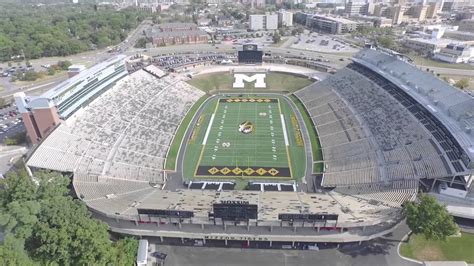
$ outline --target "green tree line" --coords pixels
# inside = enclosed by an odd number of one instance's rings
[[[30,178],[24,169],[17,172],[11,173],[5,179],[0,181],[0,230],[6,234],[4,240],[0,247],[0,265],[133,265],[138,245],[137,240],[130,238],[121,239],[114,243],[110,240],[107,225],[99,220],[92,219],[90,213],[86,207],[80,200],[74,199],[69,195],[69,189],[70,179],[60,174],[52,172],[40,172],[35,175],[35,182]]]
[[[36,6],[16,4],[0,4],[0,61],[9,61],[12,57],[25,54],[26,60],[48,56],[65,56],[78,53],[97,48],[101,48],[120,43],[126,38],[129,31],[135,28],[144,18],[144,14],[133,10],[126,10],[116,11],[112,9],[98,9],[91,5],[70,5]]]

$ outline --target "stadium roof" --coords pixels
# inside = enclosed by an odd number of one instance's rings
[[[425,108],[443,123],[464,150],[470,159],[471,163],[474,162],[474,98],[467,93],[451,86],[445,82],[435,77],[432,73],[423,71],[405,61],[400,60],[397,56],[388,53],[370,49],[365,49],[354,56],[354,61],[360,63],[382,75],[394,83],[401,88],[417,101],[425,106]]]
[[[118,62],[125,59],[127,55],[120,54],[105,61],[95,65],[92,67],[81,72],[77,75],[62,82],[53,88],[47,91],[37,98],[43,98],[52,99],[68,89],[79,81],[84,79],[93,74],[103,69],[107,66]]]

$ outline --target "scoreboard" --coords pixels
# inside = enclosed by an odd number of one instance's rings
[[[248,63],[253,64],[258,63],[262,63],[263,52],[258,50],[258,46],[255,44],[244,44],[241,51],[238,52],[238,59],[239,63]]]
[[[247,221],[250,219],[257,219],[258,207],[256,204],[250,204],[245,201],[223,201],[220,203],[213,203],[213,214],[215,218],[221,218],[222,220],[233,221]]]

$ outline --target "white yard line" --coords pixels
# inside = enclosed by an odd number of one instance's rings
[[[206,145],[208,137],[210,133],[213,122],[215,115],[215,114],[214,112],[211,116],[210,123],[209,121],[208,127],[206,131],[205,136],[203,140],[202,145]]]
[[[289,146],[288,138],[287,133],[286,126],[284,118],[284,115],[282,114],[280,114],[282,126],[283,128],[283,132],[285,144],[287,146]]]

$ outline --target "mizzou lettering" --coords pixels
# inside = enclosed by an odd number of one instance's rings
[[[234,73],[234,79],[233,88],[244,88],[245,86],[245,82],[249,83],[254,82],[254,88],[266,88],[266,84],[265,81],[266,75],[265,73],[255,74],[251,76],[250,77],[245,74],[236,73],[235,75]]]

